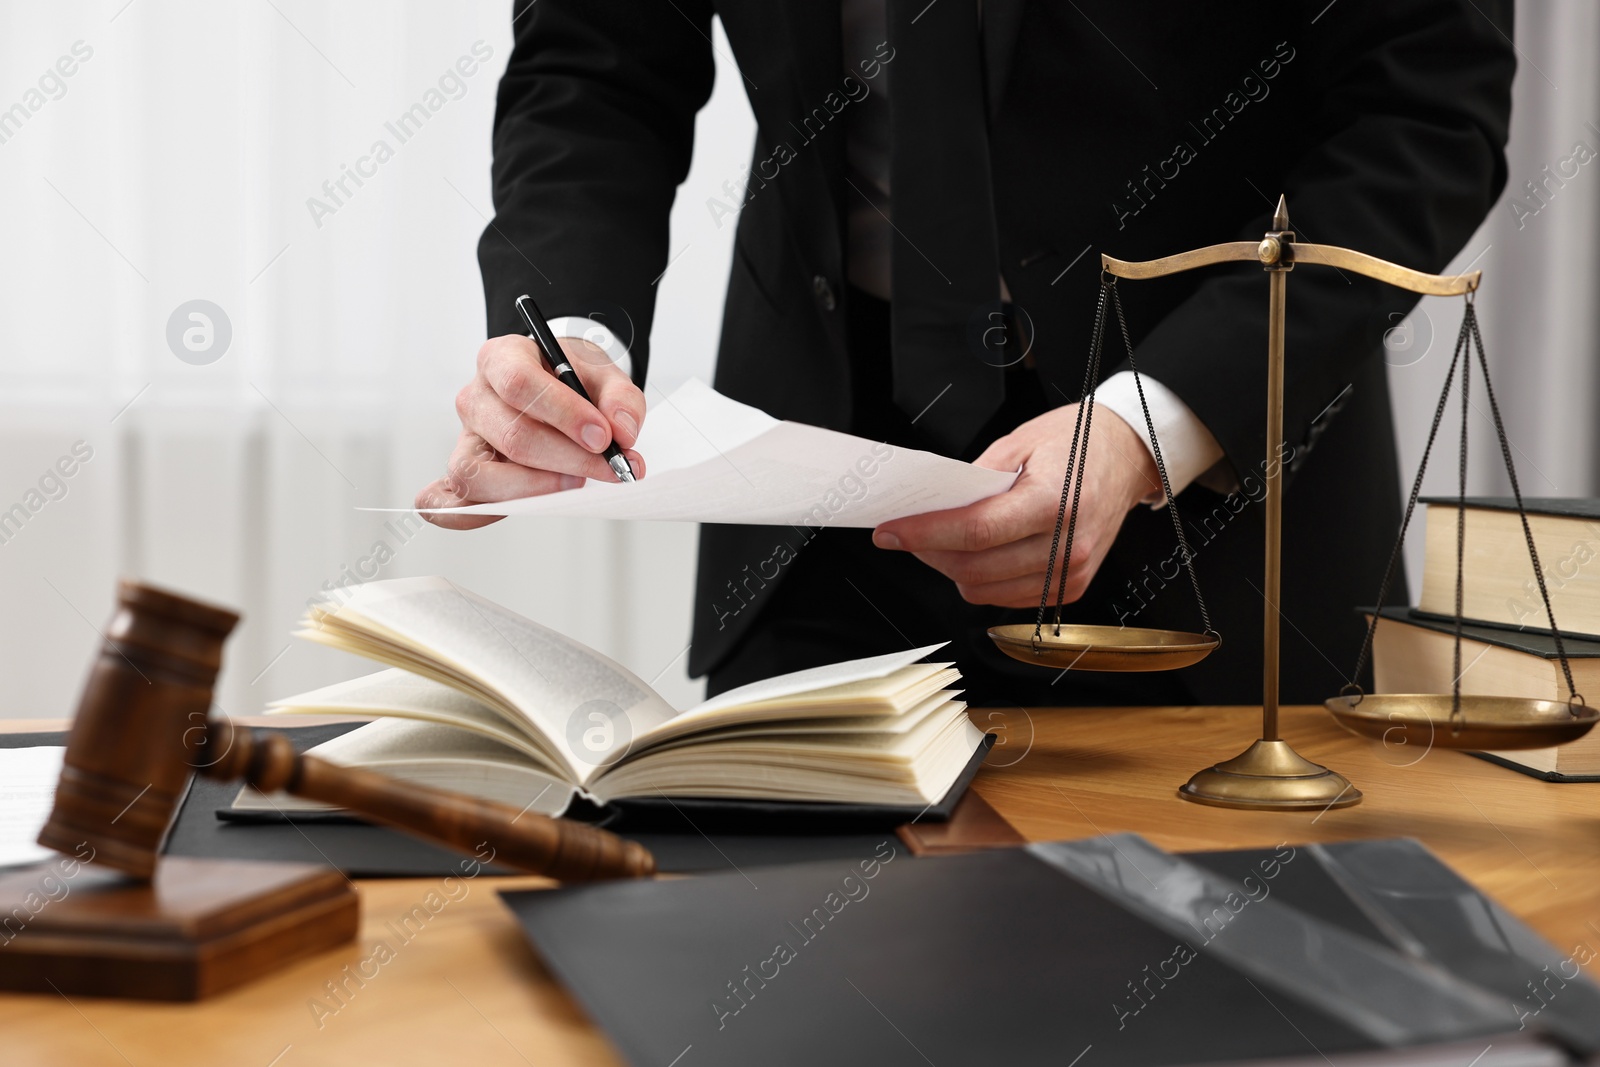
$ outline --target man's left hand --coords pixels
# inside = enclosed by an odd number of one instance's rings
[[[882,524],[874,532],[874,543],[881,548],[907,551],[954,581],[966,602],[1025,608],[1039,604],[1078,405],[1060,407],[1026,423],[993,443],[975,462],[978,466],[1005,471],[1023,470],[1010,490],[965,507],[901,518]],[[1064,601],[1076,601],[1092,579],[1118,533],[1128,509],[1160,490],[1158,473],[1149,450],[1138,431],[1109,409],[1097,405],[1093,413],[1092,444],[1088,454]],[[1051,585],[1059,581],[1059,566]]]

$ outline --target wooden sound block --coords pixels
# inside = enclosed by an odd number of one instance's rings
[[[0,990],[176,1001],[200,999],[275,970],[293,960],[342,944],[356,936],[359,920],[359,895],[342,873],[318,865],[163,857],[150,883],[66,858],[0,874]]]

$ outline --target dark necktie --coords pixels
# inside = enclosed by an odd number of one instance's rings
[[[999,260],[987,133],[978,10],[971,0],[888,0],[888,34],[895,51],[892,68],[890,198],[894,232],[891,270],[893,399],[943,449],[960,453],[1004,400],[1003,370],[985,360],[982,339],[990,315],[999,311]]]

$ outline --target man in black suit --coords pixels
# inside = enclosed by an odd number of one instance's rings
[[[703,527],[690,664],[717,691],[783,670],[949,638],[974,703],[1255,703],[1260,697],[1266,283],[1259,268],[1217,268],[1121,286],[1145,391],[1222,649],[1194,669],[1169,674],[1060,676],[1002,658],[983,634],[992,623],[1030,619],[1039,597],[1087,352],[1100,252],[1139,261],[1225,240],[1259,239],[1283,191],[1297,234],[1437,273],[1463,245],[1503,189],[1513,59],[1510,0],[1175,5],[1007,0],[673,0],[543,0],[520,13],[494,125],[494,220],[479,244],[491,335],[457,404],[464,428],[446,476],[418,494],[419,507],[505,499],[612,477],[599,455],[611,439],[632,447],[642,419],[655,281],[667,264],[668,210],[690,163],[694,118],[712,88],[711,15],[720,15],[759,126],[744,195],[712,209],[739,216],[716,379],[719,391],[774,415],[1024,472],[1010,492],[960,510],[898,520],[871,531],[808,527]],[[1399,520],[1397,459],[1380,337],[1416,298],[1328,268],[1291,275],[1285,408],[1282,692],[1286,701],[1318,701],[1347,681],[1363,631],[1353,608],[1373,599]],[[1199,627],[1114,321],[1067,593],[1075,621],[1187,629]],[[592,407],[550,381],[512,306],[521,291],[537,293],[596,400]],[[631,318],[631,379],[583,337],[605,308]]]

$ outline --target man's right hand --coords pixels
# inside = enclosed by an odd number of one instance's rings
[[[599,347],[579,338],[559,339],[567,358],[595,402],[591,405],[551,374],[532,338],[514,334],[488,339],[479,351],[475,376],[457,395],[456,408],[463,428],[448,462],[446,475],[423,488],[415,498],[416,509],[496,502],[580,487],[587,478],[618,481],[601,454],[614,439],[622,446],[636,477],[645,476],[644,460],[633,450],[646,410],[644,395]],[[447,529],[472,529],[497,521],[498,516],[424,514],[425,519]]]

